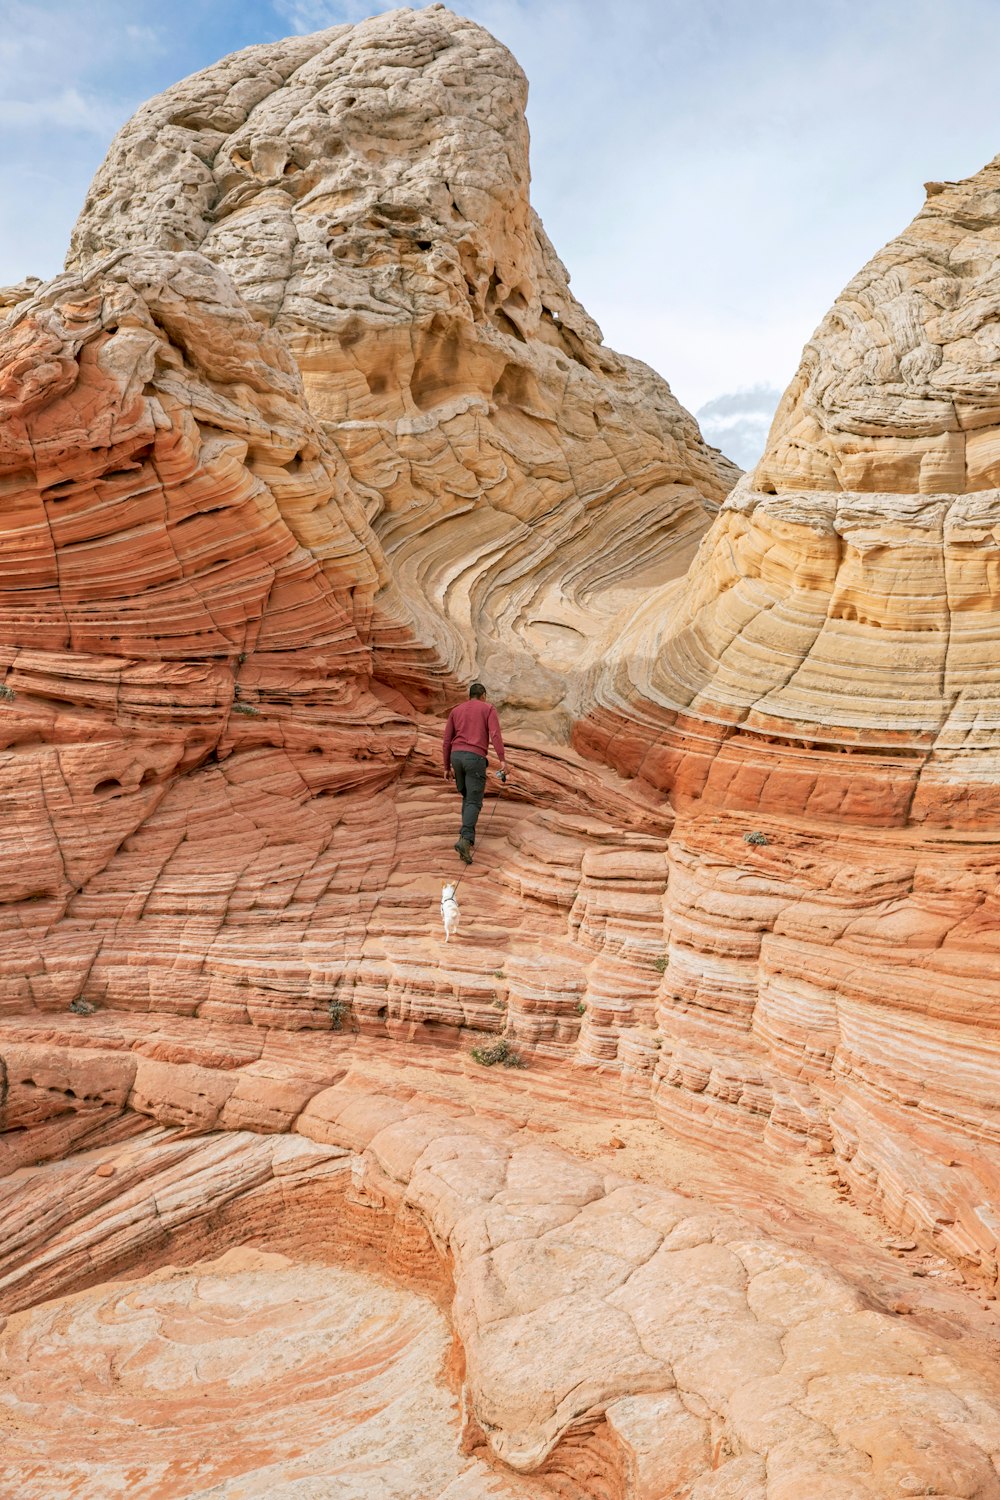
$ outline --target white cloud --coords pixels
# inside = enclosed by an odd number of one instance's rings
[[[745,471],[753,468],[763,454],[772,420],[782,393],[775,387],[757,385],[750,388],[724,393],[703,405],[695,414],[704,436],[709,443],[719,448]]]
[[[13,283],[29,274],[52,275],[59,270],[72,227],[92,178],[114,133],[142,101],[150,59],[162,55],[164,41],[153,0],[89,0],[85,6],[74,0],[0,0],[0,129],[4,134],[1,188],[4,210],[0,217],[0,283]]]
[[[874,0],[807,6],[791,0],[604,0],[452,0],[511,47],[528,76],[534,200],[583,300],[615,347],[645,359],[665,375],[684,404],[694,411],[722,392],[788,381],[804,343],[842,286],[919,209],[924,179],[961,177],[978,169],[1000,145],[995,113],[995,58],[1000,48],[1000,6],[989,0]],[[0,218],[0,282],[57,265],[91,176],[115,127],[148,95],[243,45],[359,19],[394,5],[347,0],[175,0],[168,26],[158,0],[0,0],[0,118],[4,131],[4,213]],[[45,173],[52,188],[41,193],[30,172]]]
[[[65,88],[59,92],[29,99],[0,99],[0,126],[34,128],[47,125],[52,125],[76,131],[82,131],[107,137],[115,131],[122,122],[120,112],[105,102],[93,97],[85,97],[77,88]]]
[[[347,22],[353,23],[398,7],[395,3],[380,3],[376,0],[329,0],[274,0],[273,10],[291,26],[295,33],[305,35]],[[424,8],[418,5],[413,8]]]
[[[133,24],[129,24],[124,28],[125,34],[129,41],[147,49],[163,50],[165,44],[165,37],[160,27]]]

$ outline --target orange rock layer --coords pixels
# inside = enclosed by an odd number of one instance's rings
[[[997,492],[934,458],[949,422],[990,431],[982,353],[989,280],[966,274],[963,201],[976,203],[977,255],[999,232],[986,173],[950,190],[861,276],[814,338],[756,477],[739,482],[653,373],[604,349],[528,203],[523,76],[492,38],[436,6],[240,54],[151,102],[119,136],[80,219],[66,276],[11,291],[0,335],[0,1155],[15,1226],[2,1269],[16,1360],[50,1332],[120,1315],[98,1283],[215,1256],[241,1240],[296,1260],[346,1260],[434,1292],[452,1317],[468,1466],[440,1471],[440,1495],[519,1494],[520,1471],[564,1497],[710,1500],[999,1493],[997,1393],[981,1365],[868,1308],[863,1282],[663,1187],[647,1163],[632,1181],[520,1139],[534,1118],[610,1107],[690,1149],[710,1147],[730,1195],[763,1161],[824,1174],[910,1243],[992,1293],[1000,1254],[998,731]],[[508,733],[512,782],[490,791],[457,939],[444,944],[437,897],[455,871],[456,797],[440,776],[441,717],[474,673],[486,678]],[[476,1071],[467,1050],[501,1039],[526,1064],[478,1111],[446,1081]],[[454,1417],[430,1352],[437,1336],[415,1311],[413,1361],[445,1432]],[[928,313],[929,243],[970,326]],[[46,1471],[47,1495],[85,1493],[86,1467]],[[342,1084],[353,1055],[385,1059],[353,1089]],[[411,1355],[394,1348],[378,1364],[387,1391]],[[269,1456],[258,1452],[240,1482],[266,1486]],[[934,432],[913,426],[914,401],[934,405]]]
[[[69,1496],[120,1461],[105,1448],[29,1463],[40,1425],[37,1399],[52,1339],[79,1352],[84,1399],[124,1422],[156,1405],[166,1435],[182,1423],[191,1436],[191,1457],[164,1470],[159,1448],[132,1456],[142,1494],[187,1495],[194,1480],[243,1474],[264,1494],[268,1467],[277,1481],[334,1473],[341,1432],[353,1430],[350,1475],[360,1494],[443,1495],[441,1473],[462,1465],[439,1433],[449,1414],[416,1341],[427,1341],[427,1314],[369,1279],[375,1269],[443,1298],[462,1351],[450,1374],[462,1389],[462,1451],[480,1461],[465,1482],[483,1485],[485,1460],[534,1477],[529,1494],[655,1498],[670,1490],[702,1500],[789,1496],[896,1497],[917,1477],[943,1494],[994,1495],[1000,1446],[1000,1383],[974,1356],[882,1308],[818,1258],[778,1242],[744,1220],[566,1153],[538,1138],[530,1080],[517,1092],[476,1085],[477,1106],[457,1102],[454,1066],[414,1093],[390,1059],[344,1037],[279,1038],[247,1027],[94,1017],[74,1021],[10,1023],[6,1044],[11,1109],[39,1124],[89,1116],[88,1150],[50,1166],[22,1170],[7,1195],[0,1295],[10,1315],[0,1341],[21,1372],[6,1400],[15,1472]],[[380,1490],[377,1457],[394,1464],[401,1433],[356,1409],[348,1350],[363,1312],[365,1378],[377,1402],[398,1412],[404,1387],[427,1392],[427,1424],[408,1479]],[[280,1259],[248,1264],[286,1278],[279,1288],[241,1285],[236,1261],[223,1282],[149,1278],[152,1267],[198,1264],[234,1242],[312,1266],[291,1278]],[[207,1435],[236,1378],[277,1425],[259,1424],[235,1447],[229,1430],[210,1467]],[[340,1292],[317,1268],[334,1260],[364,1274]],[[460,1493],[519,1494],[513,1486]]]

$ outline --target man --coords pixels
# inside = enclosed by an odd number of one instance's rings
[[[454,779],[462,800],[462,822],[460,835],[454,847],[465,864],[471,864],[476,825],[482,806],[486,782],[489,743],[490,739],[500,763],[501,778],[505,780],[505,753],[496,710],[486,699],[486,689],[478,680],[469,687],[469,699],[452,710],[448,719],[443,742],[444,773],[446,780]]]

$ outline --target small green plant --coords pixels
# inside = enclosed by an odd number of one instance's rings
[[[233,712],[248,716],[260,716],[260,711],[256,706],[246,702],[238,701],[233,703]]]
[[[576,1014],[583,1016],[586,1012],[586,1004],[581,1001],[576,1003],[575,1008]]]
[[[13,701],[16,695],[14,689],[9,686],[5,683],[0,684],[0,701],[8,702]]]
[[[493,1008],[500,1010],[507,1010],[507,1001],[501,997],[497,997],[492,1002]]]
[[[501,980],[505,978],[505,972],[501,969],[493,971],[493,977]]]
[[[755,830],[744,833],[743,838],[745,843],[755,846],[767,846],[769,841],[765,834],[758,830]]]
[[[476,1062],[485,1067],[490,1067],[499,1064],[509,1068],[521,1068],[526,1065],[519,1055],[511,1046],[507,1038],[501,1038],[490,1044],[471,1048],[471,1055]]]
[[[78,996],[73,999],[69,1005],[69,1009],[72,1013],[83,1016],[90,1016],[96,1012],[97,1006],[88,1001],[82,997]]]
[[[331,1022],[331,1026],[334,1031],[341,1031],[343,1027],[344,1018],[347,1012],[347,1007],[342,1001],[334,1000],[329,1003],[328,1012]]]
[[[660,954],[654,961],[654,968],[659,974],[663,974],[667,969],[669,960],[666,954]]]

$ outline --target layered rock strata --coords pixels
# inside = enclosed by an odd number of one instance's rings
[[[966,183],[935,185],[915,223],[856,276],[814,335],[777,416],[761,465],[730,494],[683,584],[650,595],[595,685],[595,709],[576,730],[577,746],[666,791],[676,812],[667,903],[671,965],[658,1017],[663,1038],[656,1102],[676,1126],[698,1129],[721,1115],[735,1138],[785,1141],[795,1133],[836,1154],[845,1182],[902,1228],[934,1236],[965,1267],[996,1279],[1000,1124],[994,1086],[1000,1001],[1000,686],[994,645],[1000,634],[1000,498],[988,460],[996,418],[990,328],[995,306],[989,270],[1000,233],[994,162]]]
[[[960,1358],[939,1339],[990,1323],[960,1298],[911,1325],[885,1265],[845,1274],[832,1186],[885,1216],[934,1277],[950,1262],[987,1289],[997,1278],[996,993],[995,494],[979,484],[991,412],[986,364],[993,170],[934,195],[913,228],[857,278],[809,347],[756,476],[740,482],[652,372],[605,349],[529,205],[524,76],[482,30],[434,6],[240,53],[151,101],[119,135],[83,209],[63,278],[7,290],[0,339],[1,659],[0,1160],[16,1226],[2,1270],[15,1363],[59,1328],[93,1365],[92,1328],[130,1306],[155,1327],[171,1297],[180,1331],[226,1365],[200,1322],[222,1275],[235,1307],[284,1306],[280,1264],[141,1281],[153,1268],[202,1262],[234,1244],[398,1279],[439,1301],[457,1337],[444,1379],[432,1314],[385,1290],[414,1340],[379,1349],[364,1390],[330,1366],[346,1412],[412,1375],[436,1416],[423,1495],[552,1494],[697,1500],[997,1493],[997,1392],[977,1341]],[[455,798],[439,777],[441,714],[474,672],[486,678],[507,730],[515,778],[484,810],[477,862],[462,880],[460,937],[445,947],[436,909],[455,831]],[[781,1238],[661,1186],[665,1139],[712,1146],[696,1187],[715,1203],[735,1202],[763,1159],[810,1163],[826,1207]],[[632,1177],[585,1159],[583,1120],[609,1100],[657,1149],[623,1153]],[[272,1486],[302,1434],[286,1419],[239,1473],[209,1463],[168,1483]],[[80,1493],[89,1465],[32,1471],[32,1384],[17,1378],[18,1479]],[[529,1067],[496,1086],[464,1054],[500,1039]],[[412,1477],[361,1465],[349,1482],[416,1499]],[[86,1398],[127,1424],[131,1397],[97,1374]],[[334,1445],[295,1473],[307,1485],[345,1459]],[[454,1455],[449,1381],[461,1396],[466,1461]],[[770,1178],[760,1219],[789,1217]],[[316,1283],[339,1320],[345,1281]],[[277,1412],[295,1377],[265,1382]],[[543,1122],[570,1153],[537,1145]]]
[[[343,1500],[384,1500],[417,1492],[431,1500],[459,1494],[471,1500],[528,1500],[524,1484],[499,1477],[480,1459],[459,1452],[457,1403],[440,1376],[450,1343],[446,1320],[429,1300],[341,1267],[304,1265],[281,1255],[233,1249],[217,1259],[83,1291],[11,1318],[0,1337],[7,1359],[18,1369],[5,1394],[5,1475],[21,1495],[101,1495],[275,1497],[327,1493],[331,1474]],[[67,1446],[58,1399],[73,1406],[77,1431]],[[116,1441],[107,1443],[107,1426],[116,1428]]]
[[[609,350],[579,302],[530,202],[525,78],[508,51],[475,24],[433,6],[243,52],[175,86],[142,108],[113,142],[74,231],[68,266],[84,270],[114,251],[153,244],[170,251],[196,250],[227,270],[256,319],[284,334],[302,372],[306,397],[334,452],[343,459],[423,633],[464,678],[484,672],[509,709],[563,737],[579,707],[577,676],[600,629],[652,579],[679,575],[737,470],[703,444],[695,424],[653,370]]]
[[[372,1265],[444,1297],[463,1353],[451,1372],[462,1393],[463,1451],[481,1461],[456,1494],[520,1494],[519,1487],[485,1483],[482,1459],[535,1475],[530,1494],[653,1498],[671,1492],[698,1500],[789,1496],[896,1497],[919,1482],[945,1494],[986,1497],[1000,1493],[1000,1384],[972,1356],[880,1309],[822,1262],[782,1245],[739,1219],[561,1152],[490,1109],[432,1105],[383,1074],[375,1092],[348,1039],[299,1039],[249,1062],[246,1029],[161,1023],[152,1030],[97,1018],[45,1027],[23,1023],[5,1047],[13,1107],[64,1112],[67,1082],[79,1101],[103,1087],[104,1131],[132,1120],[139,1135],[24,1174],[9,1196],[0,1295],[11,1312],[46,1295],[44,1307],[12,1316],[0,1339],[22,1372],[7,1396],[16,1473],[71,1482],[98,1455],[56,1456],[46,1468],[28,1459],[39,1421],[35,1399],[51,1340],[79,1353],[85,1400],[119,1412],[158,1402],[166,1437],[192,1404],[200,1408],[192,1453],[181,1463],[135,1455],[143,1493],[184,1496],[226,1474],[225,1493],[282,1492],[295,1479],[344,1472],[347,1494],[444,1495],[445,1476],[463,1465],[433,1429],[447,1427],[447,1402],[434,1384],[427,1312],[356,1273]],[[297,1410],[208,1456],[216,1406],[204,1370],[218,1383],[237,1378],[261,1409]],[[248,1285],[238,1262],[150,1279],[150,1266],[202,1262],[239,1236],[242,1244],[313,1264],[309,1271],[250,1260],[271,1284]],[[430,1398],[414,1470],[395,1475],[407,1406],[418,1395]],[[364,1333],[363,1375],[385,1414],[367,1418],[351,1346]],[[127,1273],[138,1263],[147,1276],[66,1296],[65,1287]],[[331,1257],[350,1264],[354,1280],[319,1270]],[[353,1444],[331,1471],[353,1421],[368,1458]],[[190,1125],[229,1127],[225,1134],[196,1135]],[[119,1460],[101,1451],[102,1473]]]

